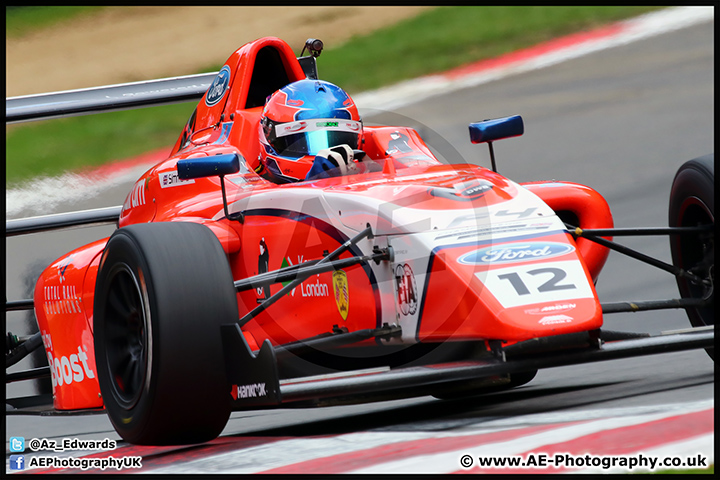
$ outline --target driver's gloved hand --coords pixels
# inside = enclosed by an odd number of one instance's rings
[[[354,160],[353,149],[348,145],[344,144],[319,151],[316,155],[312,166],[305,178],[306,180],[334,168],[339,168],[341,175],[352,174],[357,170]]]

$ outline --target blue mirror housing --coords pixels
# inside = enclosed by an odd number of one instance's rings
[[[487,120],[480,122],[469,123],[470,140],[474,144],[483,143],[522,135],[524,132],[524,124],[520,115]]]
[[[178,160],[177,165],[178,177],[183,180],[207,177],[212,176],[222,176],[239,172],[240,168],[239,155],[235,153],[225,154]]]

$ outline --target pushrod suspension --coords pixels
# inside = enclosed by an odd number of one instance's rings
[[[311,275],[303,271],[299,271],[296,279],[287,284],[274,294],[269,297],[262,303],[238,320],[238,324],[241,328],[253,318],[273,304],[279,299],[296,287]],[[369,225],[367,228],[351,239],[347,241],[331,253],[319,261],[316,266],[329,263],[333,261],[353,245],[372,234],[372,230]]]
[[[670,264],[661,261],[644,254],[625,246],[621,245],[595,234],[587,233],[591,230],[583,230],[577,227],[566,225],[569,233],[577,237],[582,237],[635,259],[651,265],[680,277],[686,278],[693,282],[709,285],[709,281],[705,280],[690,272]],[[606,235],[613,235],[613,230],[607,230]]]
[[[317,261],[307,262],[298,265],[293,269],[289,271],[282,269],[235,282],[236,291],[242,291],[249,290],[272,284],[295,280],[300,276],[306,278],[313,275],[346,268],[361,263],[374,260],[382,260],[387,256],[387,252],[379,252],[374,254],[337,260],[321,264]]]
[[[605,303],[601,304],[603,314],[615,313],[632,312],[666,309],[695,308],[700,308],[708,306],[711,302],[707,299],[703,299],[687,298],[685,299],[676,299],[652,301]]]
[[[567,231],[576,237],[595,236],[641,236],[664,235],[691,234],[707,233],[714,230],[714,225],[702,225],[700,226],[678,227],[659,227],[620,228],[596,229],[583,229],[578,227]]]

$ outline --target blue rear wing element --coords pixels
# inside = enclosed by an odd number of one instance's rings
[[[214,176],[223,176],[239,172],[240,168],[239,154],[233,153],[231,154],[225,154],[178,160],[177,165],[177,169],[179,178],[184,180]]]
[[[491,119],[480,122],[469,123],[470,140],[473,144],[484,143],[522,135],[524,132],[524,123],[520,115],[513,116],[495,119]]]

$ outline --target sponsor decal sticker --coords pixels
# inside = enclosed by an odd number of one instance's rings
[[[302,297],[329,297],[329,288],[328,284],[320,281],[317,277],[315,283],[300,283],[300,293]],[[285,268],[289,266],[293,266],[293,264],[289,257],[284,257],[280,268]],[[297,255],[297,265],[303,263],[304,259],[304,255]],[[297,287],[285,294],[289,296],[294,296]],[[290,281],[280,282],[284,288]]]
[[[137,181],[132,190],[128,196],[123,206],[123,210],[127,210],[132,208],[145,205],[145,194],[146,184],[145,179],[140,179],[142,180]]]
[[[285,268],[293,265],[289,257],[286,257],[282,259],[281,268]],[[297,289],[293,288],[291,291],[286,294],[286,295],[290,296],[294,296],[295,290]],[[284,281],[286,282],[281,282],[282,286],[283,287],[284,287],[290,283],[290,281]],[[298,256],[298,264],[303,262],[302,261],[303,256]]]
[[[538,315],[546,315],[552,313],[567,312],[574,309],[577,305],[574,303],[562,303],[564,304],[548,305],[541,307],[530,309],[525,310],[525,314]]]
[[[62,283],[66,280],[64,276],[67,268],[70,264],[72,264],[73,255],[71,255],[57,264],[57,275],[58,273],[60,283]]]
[[[81,298],[77,293],[77,287],[74,285],[47,285],[43,287],[43,307],[46,315],[53,314],[73,314],[82,312],[82,307]]]
[[[458,258],[459,263],[467,265],[481,265],[500,264],[538,260],[542,260],[565,255],[574,251],[575,249],[572,245],[559,243],[547,242],[528,242],[530,243],[507,244],[483,248],[465,254]]]
[[[264,236],[259,243],[259,249],[260,253],[258,257],[258,274],[267,273],[269,270],[269,254],[268,247],[265,241]],[[269,284],[261,287],[256,288],[256,292],[259,298],[257,299],[258,303],[261,303],[265,300],[270,297],[270,289]]]
[[[43,342],[47,349],[51,350],[53,349],[51,336],[44,330],[42,330],[42,336]]]
[[[530,310],[530,305],[554,303],[558,305],[575,304],[577,299],[588,298],[594,298],[592,285],[588,280],[582,265],[579,261],[574,260],[568,261],[557,261],[550,263],[515,265],[502,268],[495,268],[484,271],[476,272],[475,275],[504,308],[508,308],[527,305]],[[549,311],[550,316],[559,312]]]
[[[416,281],[411,267],[407,264],[397,264],[395,271],[395,277],[397,289],[397,302],[401,312],[406,316],[415,314],[417,310],[418,297]]]
[[[49,351],[47,352],[49,364],[51,367],[51,375],[53,387],[57,386],[68,385],[74,382],[81,382],[87,378],[95,378],[95,374],[89,366],[87,362],[88,358],[86,354],[79,345],[77,349],[78,354],[71,354],[69,357],[65,356],[58,358],[53,358],[53,354]]]
[[[299,132],[303,130],[308,126],[306,122],[302,121],[298,122],[295,122],[291,124],[287,125],[288,124],[279,126],[279,129],[281,126],[283,134],[289,134]]]
[[[275,126],[275,132],[276,136],[281,137],[294,134],[299,132],[330,131],[359,132],[361,129],[361,123],[357,121],[338,119],[317,119],[310,123],[302,120],[280,124]]]
[[[320,282],[319,278],[317,278],[315,283],[304,284],[303,282],[300,286],[301,288],[301,295],[304,297],[329,297],[329,288],[327,284]]]
[[[167,188],[177,186],[191,184],[195,184],[194,179],[184,180],[179,178],[178,174],[176,170],[173,171],[161,172],[158,173],[158,177],[161,188]]]
[[[229,68],[226,64],[220,71],[211,84],[206,93],[205,104],[209,107],[216,105],[224,96],[229,87],[231,73]]]
[[[267,395],[265,383],[254,383],[256,384],[238,385],[237,388],[237,398],[251,398],[262,397]]]
[[[335,301],[339,312],[344,321],[346,320],[349,312],[349,288],[346,274],[342,269],[334,272],[332,277],[333,281],[333,289],[335,297]]]
[[[471,186],[461,191],[461,196],[468,197],[478,196],[493,188],[493,185],[488,182],[481,181],[482,183],[478,185]]]
[[[558,315],[547,316],[540,319],[538,323],[543,324],[541,325],[558,324],[571,323],[573,320],[573,318],[566,315]]]
[[[475,200],[481,197],[487,192],[491,190],[494,186],[492,183],[485,180],[472,180],[474,181],[460,183],[453,186],[453,188],[440,187],[431,189],[430,192],[432,195],[453,200],[464,201],[470,201]]]

